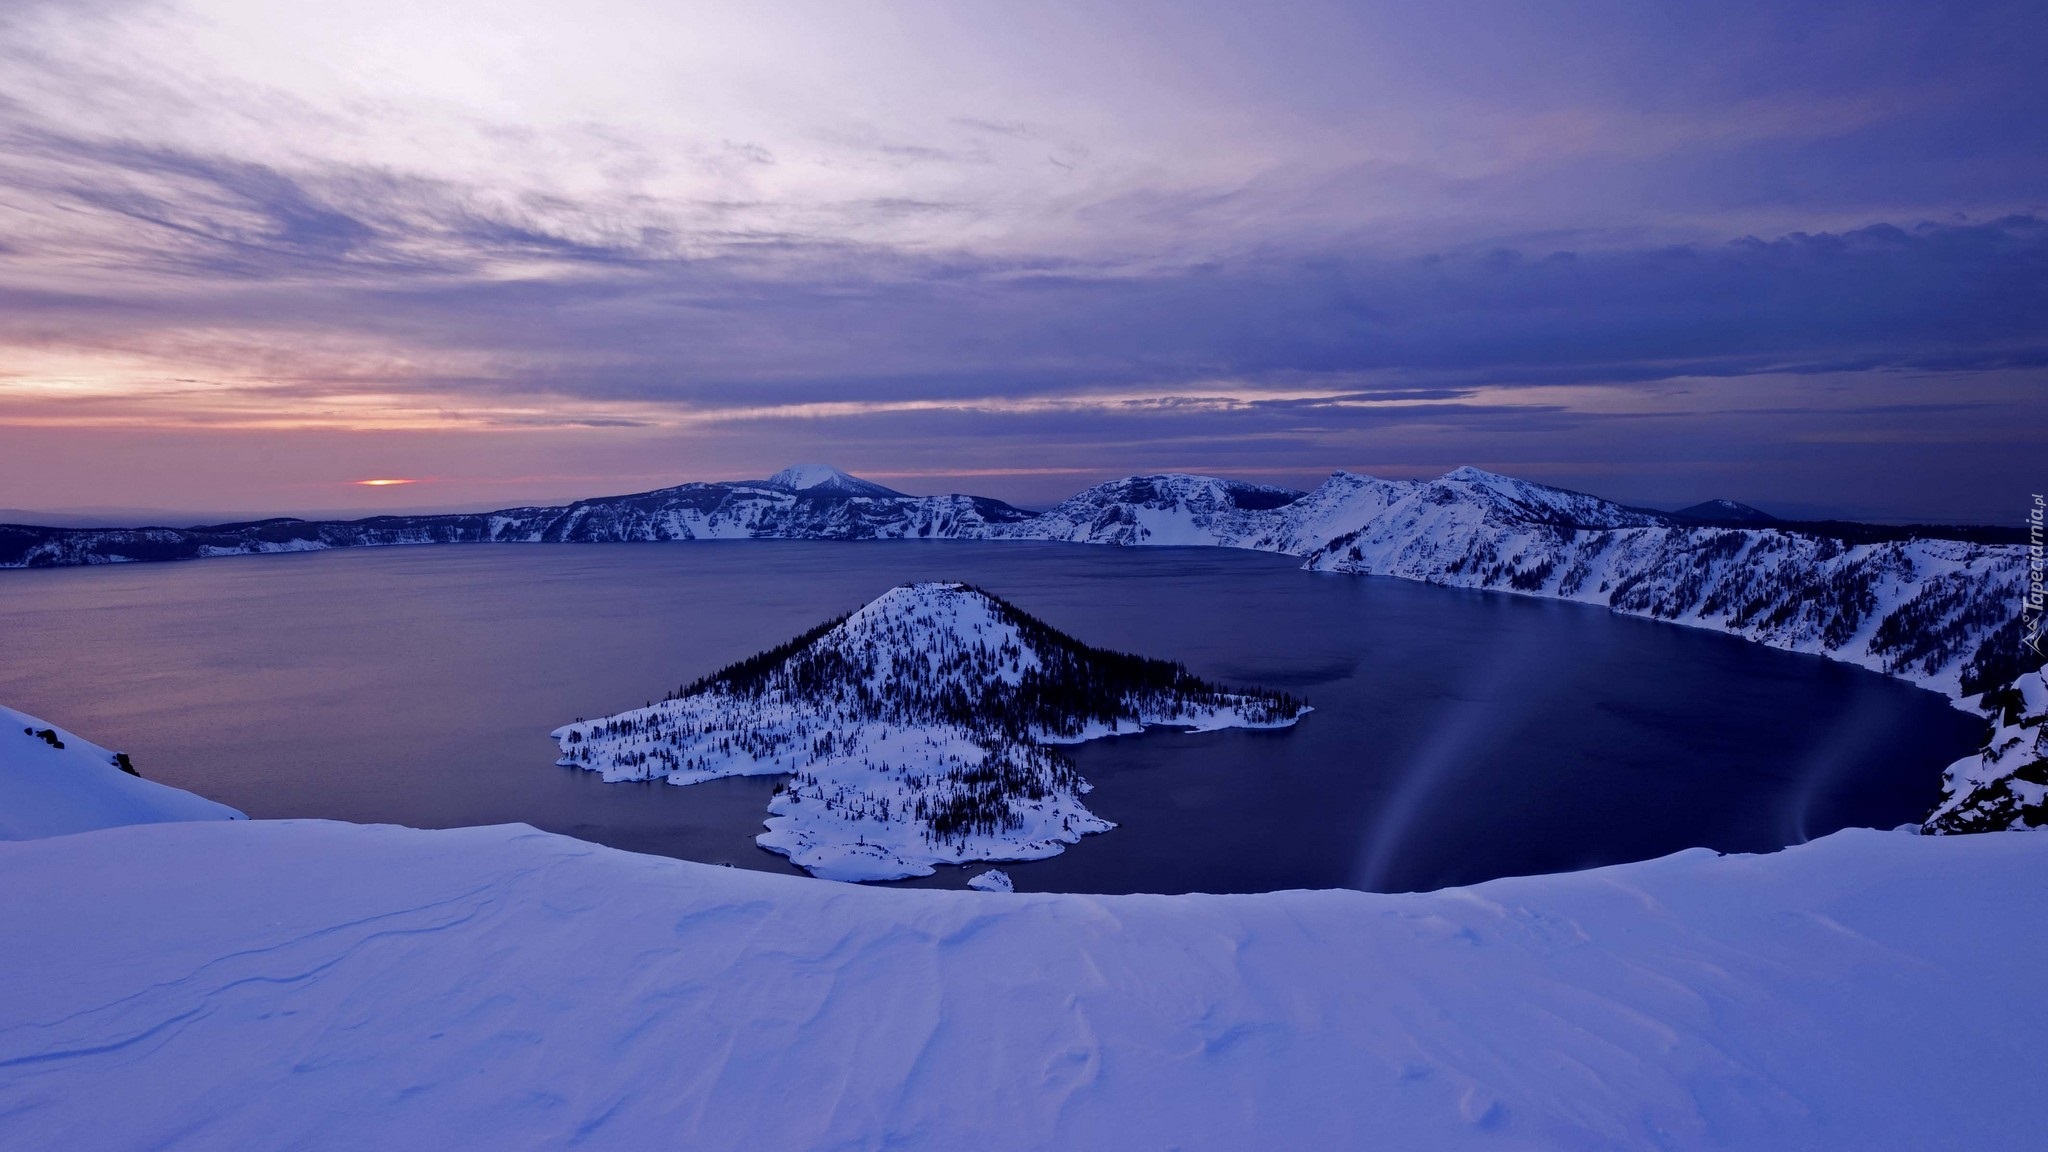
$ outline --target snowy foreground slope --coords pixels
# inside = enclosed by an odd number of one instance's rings
[[[901,585],[846,617],[705,679],[657,705],[558,728],[562,765],[600,772],[607,781],[662,779],[685,785],[733,775],[791,774],[771,801],[766,831],[756,841],[819,876],[839,880],[882,880],[930,874],[939,863],[1041,859],[1112,825],[1089,812],[1078,797],[1090,787],[1050,744],[1069,743],[1165,724],[1199,729],[1290,726],[1306,708],[1282,693],[1220,690],[1175,664],[1089,648],[978,589],[956,583]]]
[[[0,706],[0,841],[61,835],[128,824],[168,821],[243,819],[240,812],[186,791],[143,779],[120,766],[124,762],[117,754],[22,712]]]
[[[1701,849],[1649,862],[1416,895],[1300,891],[1247,897],[1022,895],[866,889],[632,855],[516,826],[428,832],[315,821],[137,826],[0,848],[0,1148],[158,1148],[1225,1149],[2021,1149],[2041,1146],[2040,1038],[2047,1034],[2048,836],[1932,837],[1853,830],[1767,856],[1718,857]]]

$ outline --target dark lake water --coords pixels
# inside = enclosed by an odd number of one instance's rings
[[[753,845],[774,781],[763,778],[694,785],[614,784],[553,764],[552,726],[642,705],[681,683],[778,642],[909,579],[979,583],[1085,642],[1183,661],[1203,677],[1289,689],[1318,708],[1294,729],[1274,732],[1150,733],[1075,747],[1095,812],[1122,825],[1047,861],[1007,866],[1021,891],[1242,891],[1339,886],[1402,891],[1646,858],[1697,845],[1740,852],[1774,848],[1851,825],[1890,826],[1919,818],[1935,798],[1941,767],[1975,746],[1977,724],[1933,695],[1854,668],[1584,606],[1298,570],[1289,558],[1240,551],[947,542],[701,542],[670,545],[487,545],[367,550],[0,574],[0,700],[131,754],[143,773],[267,817],[312,816],[432,827],[519,821],[623,848],[784,872],[794,868]],[[968,873],[947,868],[925,883],[957,887]]]

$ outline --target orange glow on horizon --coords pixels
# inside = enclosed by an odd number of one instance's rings
[[[378,478],[359,480],[352,483],[361,486],[374,486],[378,487],[385,486],[408,485],[418,482],[412,479],[396,478]]]

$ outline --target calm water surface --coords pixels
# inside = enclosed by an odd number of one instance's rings
[[[0,700],[132,754],[143,773],[267,817],[322,817],[434,827],[519,821],[627,849],[777,871],[795,869],[753,845],[774,780],[605,785],[589,773],[555,767],[550,727],[641,705],[683,682],[771,645],[911,579],[976,582],[1089,643],[1185,661],[1199,676],[1289,689],[1318,709],[1291,731],[1127,736],[1073,748],[1097,813],[1122,825],[1048,861],[1008,866],[1020,889],[1091,891],[1243,891],[1338,886],[1402,890],[1640,859],[1692,846],[1763,851],[1851,825],[1889,826],[1918,818],[1934,799],[1941,767],[1974,747],[1977,724],[1933,695],[1854,668],[1583,606],[1298,570],[1293,559],[1240,551],[949,542],[698,542],[690,544],[435,546],[0,574]],[[925,883],[957,887],[968,873],[945,868]]]

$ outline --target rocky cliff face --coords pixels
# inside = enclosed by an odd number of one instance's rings
[[[2038,669],[2001,688],[1986,693],[1981,702],[1991,726],[1991,735],[1980,752],[1949,767],[1944,780],[1945,800],[1924,824],[1927,831],[1942,834],[2011,829],[2048,829],[2048,681]]]

